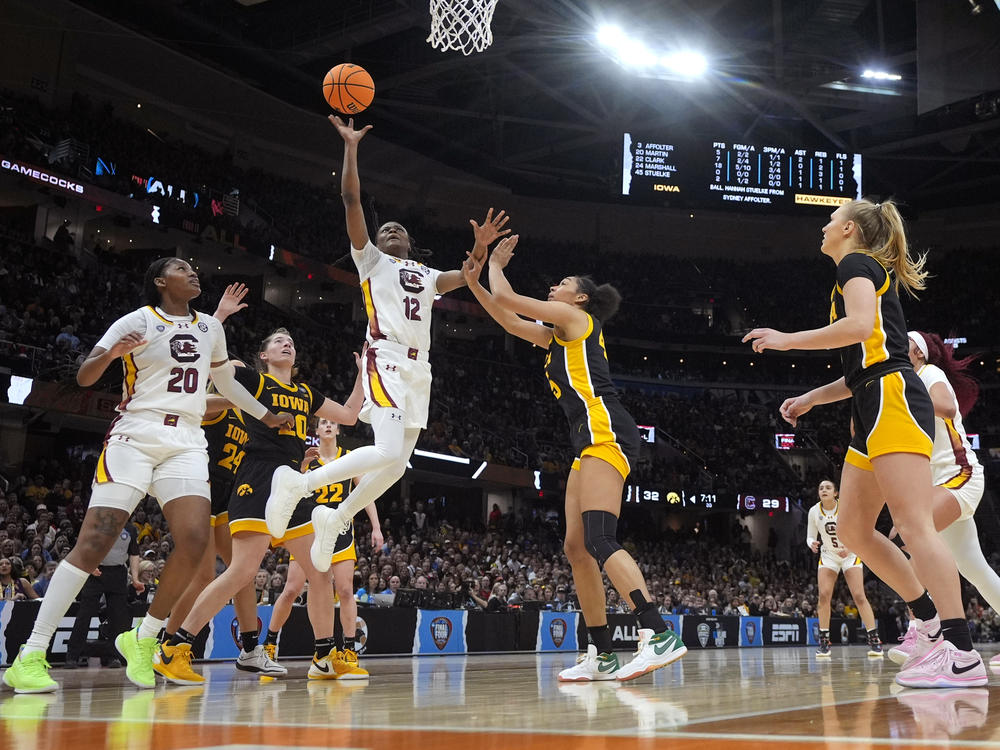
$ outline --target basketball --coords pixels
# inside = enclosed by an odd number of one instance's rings
[[[324,78],[323,87],[324,96],[331,107],[338,112],[348,115],[358,114],[365,110],[373,101],[375,90],[374,82],[370,74],[361,66],[349,63],[342,63],[330,69]]]

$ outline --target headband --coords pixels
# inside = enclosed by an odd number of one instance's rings
[[[928,348],[925,338],[920,332],[914,331],[909,331],[907,336],[915,342],[918,348],[924,357],[925,361],[929,359]]]

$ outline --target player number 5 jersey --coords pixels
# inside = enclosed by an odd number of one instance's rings
[[[163,414],[165,418],[175,415],[186,422],[200,426],[206,407],[206,391],[211,363],[228,359],[224,330],[215,318],[197,312],[181,317],[169,316],[157,308],[147,306],[127,314],[113,323],[96,345],[108,351],[125,335],[135,332],[143,336],[146,343],[122,357],[124,370],[123,399],[116,409],[121,413],[148,411]]]
[[[358,269],[369,323],[368,340],[373,343],[385,339],[425,352],[430,348],[431,312],[437,290],[437,279],[441,272],[412,260],[402,260],[382,253],[370,241],[362,250],[352,249],[352,256]]]
[[[821,553],[836,555],[846,547],[838,540],[837,531],[837,524],[839,509],[839,501],[831,511],[824,510],[821,503],[816,504],[809,510],[808,518],[807,543],[818,538],[821,543]]]

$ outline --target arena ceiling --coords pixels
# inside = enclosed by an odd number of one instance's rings
[[[376,105],[360,120],[378,123],[380,137],[523,192],[586,198],[613,197],[619,182],[622,131],[663,131],[665,137],[694,132],[724,139],[812,146],[830,144],[868,156],[866,189],[874,193],[896,192],[917,208],[958,204],[1000,192],[1000,92],[964,91],[962,100],[919,114],[917,1],[901,0],[499,0],[493,23],[494,44],[482,54],[441,53],[424,42],[429,28],[428,0],[75,0],[80,5],[231,73],[290,103],[318,112],[327,111],[319,83],[331,65],[348,60],[365,66],[376,80]],[[597,47],[593,32],[603,22],[614,22],[654,43],[700,45],[710,57],[710,74],[699,83],[644,77],[625,70]],[[989,24],[1000,40],[1000,11],[991,1],[932,0],[952,7],[956,24]],[[904,76],[892,86],[874,86],[858,77],[860,70],[875,63]],[[1000,44],[991,51],[1000,67]]]

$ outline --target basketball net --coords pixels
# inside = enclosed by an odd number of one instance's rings
[[[498,0],[430,0],[430,9],[431,23],[430,34],[426,41],[433,47],[443,52],[450,50],[460,51],[465,55],[482,51],[492,44],[493,38],[490,26],[495,8]]]

